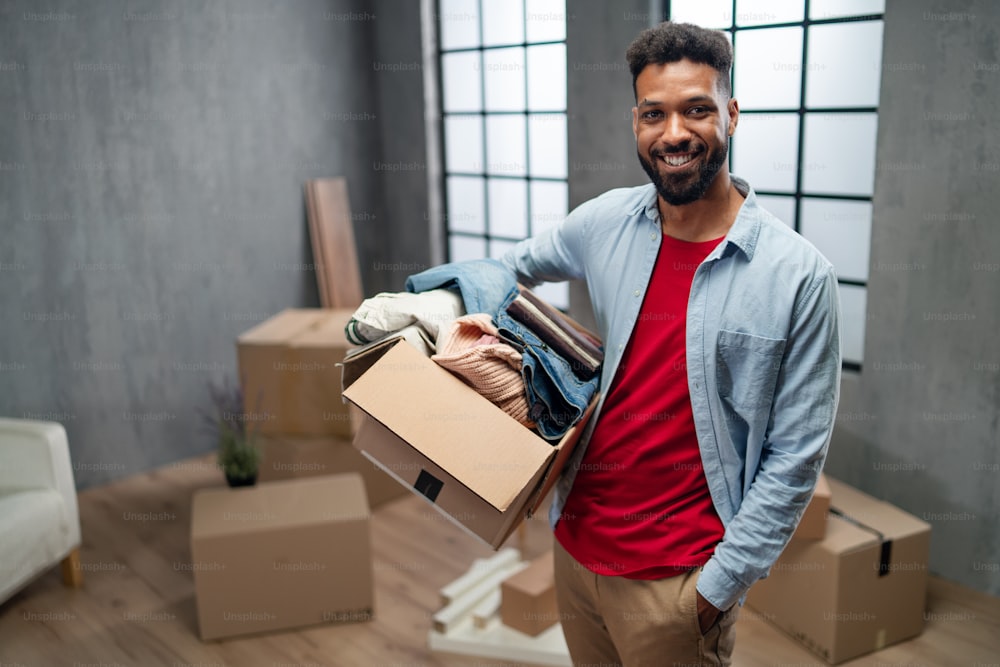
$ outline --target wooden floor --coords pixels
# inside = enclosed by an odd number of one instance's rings
[[[464,572],[474,559],[493,553],[439,516],[421,500],[411,495],[381,507],[372,518],[376,591],[376,619],[363,623],[318,626],[302,630],[205,643],[198,640],[189,547],[190,501],[194,489],[223,484],[210,458],[199,458],[79,494],[84,542],[81,555],[85,586],[79,590],[63,588],[57,566],[0,606],[0,664],[4,667],[128,667],[132,666],[203,667],[226,665],[237,667],[352,667],[511,666],[476,658],[430,652],[426,640],[432,615],[439,607],[438,590]],[[1000,667],[1000,600],[932,577],[924,633],[916,639],[843,664],[878,667]],[[743,667],[805,667],[824,663],[745,608],[738,623],[738,641],[734,664]],[[529,558],[550,549],[552,536],[541,517],[528,521],[522,542],[511,540]]]

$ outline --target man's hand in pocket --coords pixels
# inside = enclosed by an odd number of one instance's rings
[[[702,635],[706,634],[715,623],[722,612],[705,599],[700,592],[696,591],[697,609],[700,630]]]

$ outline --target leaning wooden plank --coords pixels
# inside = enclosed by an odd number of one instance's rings
[[[364,299],[346,182],[343,177],[309,180],[306,184],[306,196],[310,233],[321,298],[321,305],[325,308],[356,308]]]
[[[315,191],[312,181],[307,181],[304,188],[305,194],[307,218],[318,289],[320,297],[320,302],[325,308],[332,298],[328,291],[328,282],[326,276],[326,265],[323,255],[322,235],[320,231],[320,217],[316,203]]]
[[[512,548],[505,548],[488,558],[476,559],[466,573],[440,590],[441,604],[446,605],[477,584],[486,575],[508,565],[520,562],[520,552]]]

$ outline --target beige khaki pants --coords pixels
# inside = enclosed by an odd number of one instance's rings
[[[555,576],[560,619],[573,663],[576,667],[611,667],[615,665],[626,667],[693,667],[730,665],[735,641],[735,624],[738,613],[738,604],[722,613],[714,626],[703,636],[700,632],[696,610],[696,584],[699,570],[662,580],[638,580],[595,574],[574,560],[556,540],[554,548]]]

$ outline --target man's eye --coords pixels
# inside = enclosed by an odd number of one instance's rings
[[[643,119],[654,119],[662,117],[662,112],[658,111],[648,111],[643,113]]]
[[[693,115],[703,115],[709,112],[707,107],[697,106],[690,109],[689,112]]]

